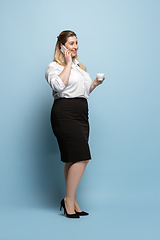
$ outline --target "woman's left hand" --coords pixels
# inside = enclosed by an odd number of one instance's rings
[[[98,85],[102,84],[105,79],[105,76],[102,81],[100,81],[96,78],[98,77],[96,77],[93,82],[90,89],[90,94]]]
[[[93,85],[96,87],[101,84],[102,84],[105,79],[105,78],[104,76],[103,80],[98,80],[97,77],[96,77],[93,82]]]

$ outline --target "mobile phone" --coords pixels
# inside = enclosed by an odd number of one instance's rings
[[[61,51],[64,55],[64,51],[68,49],[63,45],[62,44]]]

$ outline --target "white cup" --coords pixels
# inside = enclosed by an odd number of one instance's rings
[[[104,78],[104,73],[97,73],[96,76],[98,80],[98,81],[102,81]]]

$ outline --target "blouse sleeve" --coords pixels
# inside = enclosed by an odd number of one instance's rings
[[[59,75],[62,71],[63,70],[57,67],[59,66],[55,66],[57,65],[56,62],[54,67],[54,65],[49,64],[47,68],[45,73],[45,77],[47,81],[53,90],[57,92],[61,92],[66,86],[65,85],[59,76]]]

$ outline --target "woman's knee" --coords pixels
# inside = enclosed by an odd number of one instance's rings
[[[72,164],[74,164],[83,165],[81,164],[87,165],[89,161],[90,160],[82,160],[84,161],[79,161]]]
[[[86,160],[82,161],[86,166],[89,162],[89,160]]]

